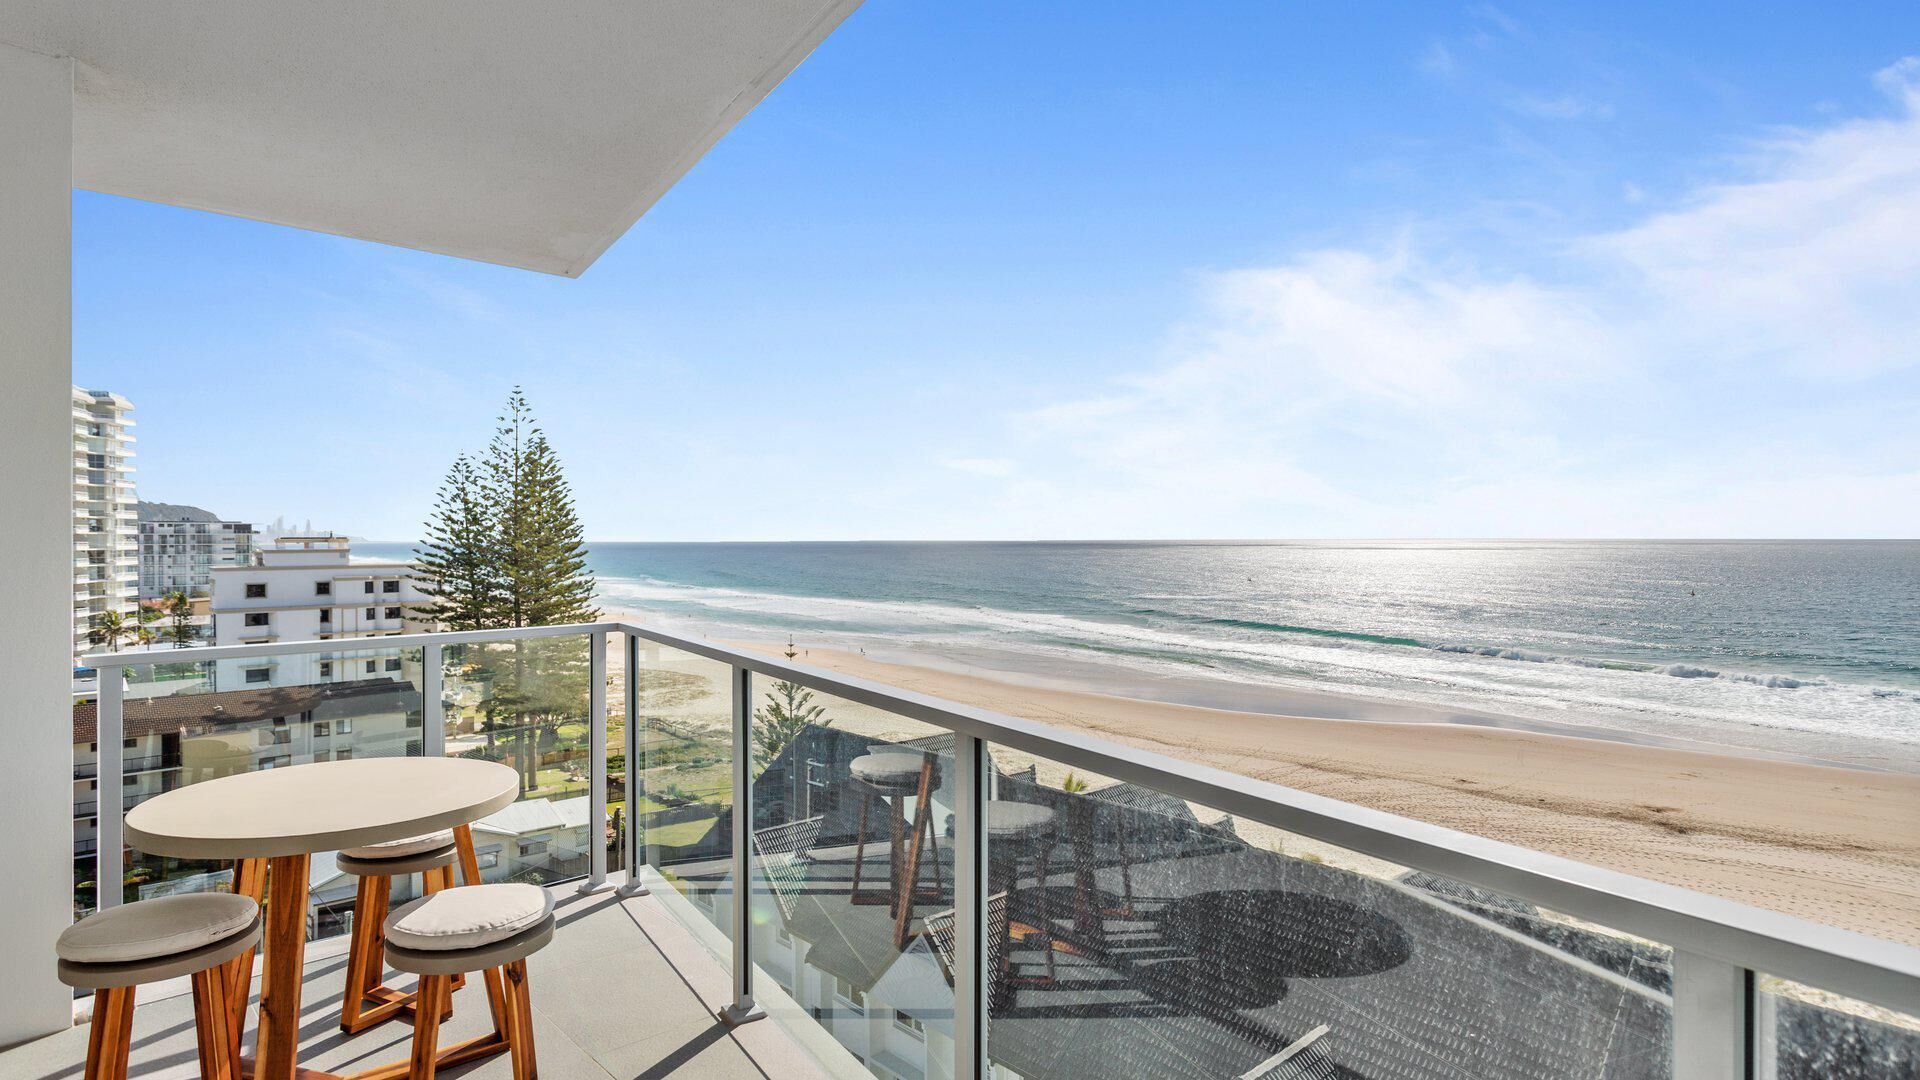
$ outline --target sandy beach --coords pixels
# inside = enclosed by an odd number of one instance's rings
[[[1187,759],[1307,791],[1906,943],[1920,944],[1920,777],[1452,722],[1403,722],[1272,715],[1142,700],[890,662],[809,645],[805,662]],[[1312,851],[1333,863],[1364,863],[1334,849],[1276,835],[1289,851]],[[837,721],[852,728],[886,722],[842,706]],[[781,646],[741,643],[773,655]]]

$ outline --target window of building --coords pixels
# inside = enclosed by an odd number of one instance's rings
[[[894,1024],[897,1029],[916,1039],[924,1039],[924,1031],[922,1023],[905,1011],[896,1010],[894,1014]]]
[[[244,617],[244,625],[249,627],[270,625],[270,614],[266,613],[247,613]]]
[[[257,684],[269,682],[271,671],[267,668],[253,668],[244,670],[244,682],[248,684]]]
[[[351,760],[353,757],[353,752],[352,748],[341,748],[334,751],[333,759],[337,761]]]
[[[489,851],[477,854],[476,860],[478,868],[482,870],[496,868],[498,864],[498,851]]]
[[[245,597],[250,599],[267,597],[267,585],[264,583],[247,583],[245,586]]]
[[[322,624],[330,624],[332,620],[332,613],[331,609],[323,609],[319,611],[318,621]]]
[[[837,1001],[855,1013],[864,1014],[866,1006],[864,992],[848,980],[835,975],[834,993]]]
[[[377,672],[377,668],[378,662],[374,660],[368,660],[364,662],[364,671],[368,674],[373,674]]]
[[[374,583],[370,580],[363,583],[364,585],[364,592],[370,594],[375,592]]]
[[[266,758],[262,761],[261,766],[264,769],[270,769],[274,768],[285,767],[291,763],[291,756],[282,754]]]
[[[384,608],[385,612],[384,617],[390,620],[396,620],[402,618],[402,609],[396,606]]]
[[[386,581],[382,583],[382,590],[384,593],[397,594],[400,590],[400,583],[396,580]]]
[[[400,658],[396,657],[391,657],[386,659],[385,664],[385,670],[390,671],[398,671],[402,669],[402,662]]]
[[[332,662],[328,661],[323,661],[318,664],[320,678],[330,678],[332,675]]]
[[[351,734],[353,730],[352,720],[349,718],[342,718],[337,723],[337,732],[340,734]]]
[[[134,749],[137,745],[137,738],[133,737],[123,738],[123,749]]]
[[[519,845],[519,854],[522,858],[546,854],[548,850],[548,840],[522,841]]]
[[[377,617],[377,609],[373,607],[369,607],[365,609],[365,619],[372,620]]]
[[[315,595],[322,596],[326,596],[331,595],[331,581],[320,581],[315,583]]]

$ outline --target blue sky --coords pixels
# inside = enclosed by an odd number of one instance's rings
[[[509,387],[523,383],[569,470],[589,537],[603,539],[1087,538],[1361,536],[1920,536],[1920,10],[1910,1],[1837,5],[1293,3],[936,5],[870,0],[582,278],[572,281],[97,195],[76,192],[75,381],[124,393],[137,404],[140,494],[260,521],[279,515],[378,539],[411,539],[453,454],[483,444]]]

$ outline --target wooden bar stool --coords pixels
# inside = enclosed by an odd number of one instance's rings
[[[994,932],[1002,938],[994,942],[995,974],[993,989],[995,1007],[1005,1007],[1014,988],[1021,985],[1053,985],[1055,973],[1053,922],[1047,885],[1050,874],[1050,855],[1055,843],[1055,810],[1038,804],[996,799],[988,802],[987,821],[990,888],[1004,898],[1007,911]],[[1024,943],[1031,939],[1043,939],[1045,977],[1016,976],[1011,956],[1015,936]],[[1034,884],[1042,904],[1037,924],[1020,921],[1020,861],[1030,853],[1036,860]]]
[[[96,912],[66,929],[57,940],[58,977],[69,986],[94,990],[94,1006],[84,1080],[125,1080],[128,1074],[132,1016],[137,985],[191,974],[192,992],[201,1075],[208,1080],[240,1080],[239,1038],[233,1026],[241,1012],[230,999],[236,979],[230,965],[247,963],[262,937],[260,906],[249,897],[225,893],[191,893],[145,900]]]
[[[497,1048],[502,1041],[511,1055],[513,1080],[535,1080],[535,1050],[526,958],[550,942],[555,926],[551,896],[539,886],[515,883],[460,886],[416,899],[395,911],[386,923],[387,958],[394,968],[419,975],[419,993],[408,1076],[413,1080],[431,1080],[438,1066],[464,1060],[454,1048],[444,1053],[436,1046],[442,1008],[451,992],[451,978],[464,973],[498,968],[505,979],[504,1007],[495,1016],[495,1034],[473,1042]]]
[[[930,797],[938,782],[937,758],[933,754],[913,749],[892,748],[870,752],[850,763],[850,773],[863,787],[850,901],[856,904],[887,904],[895,919],[895,947],[904,947],[916,899],[936,903],[946,900]],[[877,797],[889,804],[889,884],[883,897],[861,890],[867,826],[872,800]],[[934,880],[931,892],[923,891],[919,883],[923,843],[930,851]],[[906,799],[915,798],[914,821],[910,847],[906,835]]]
[[[445,831],[338,852],[335,865],[343,872],[360,877],[342,1001],[340,1028],[351,1035],[403,1014],[412,1020],[417,992],[401,992],[383,984],[386,964],[384,933],[394,878],[421,873],[423,893],[430,895],[454,886],[454,868],[458,854],[453,832]],[[462,978],[454,986],[465,985]]]

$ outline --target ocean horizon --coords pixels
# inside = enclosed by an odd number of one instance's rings
[[[588,548],[603,607],[642,615],[667,629],[725,639],[856,650],[884,659],[1222,708],[1372,719],[1516,720],[1563,733],[1777,754],[1920,772],[1920,540],[1314,541],[595,542]],[[359,543],[356,554],[404,558],[412,544]]]

